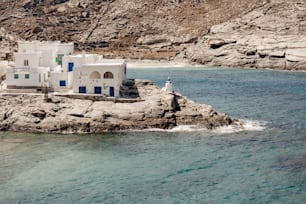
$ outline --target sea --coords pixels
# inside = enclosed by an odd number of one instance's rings
[[[39,134],[0,132],[0,203],[106,203],[173,204],[188,203],[213,204],[226,203],[241,204],[256,203],[299,204],[306,203],[306,72],[298,72],[248,69],[202,67],[186,67],[150,68],[132,67],[128,69],[128,78],[149,79],[162,88],[169,75],[173,82],[174,90],[197,102],[212,105],[216,111],[223,112],[243,122],[243,127],[228,126],[211,131],[194,126],[180,126],[170,130],[153,129],[101,134],[79,135]]]

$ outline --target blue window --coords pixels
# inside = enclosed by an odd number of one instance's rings
[[[110,87],[110,94],[109,94],[112,98],[115,94],[114,91],[114,87]]]
[[[101,87],[94,87],[94,93],[97,94],[101,94],[102,92],[102,91]]]
[[[73,62],[69,62],[68,65],[68,72],[72,72],[74,67],[74,63]]]
[[[86,93],[86,87],[84,86],[80,86],[79,89],[79,93]]]
[[[60,87],[66,87],[66,81],[65,80],[61,80],[59,81]]]

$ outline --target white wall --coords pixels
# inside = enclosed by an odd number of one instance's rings
[[[48,42],[32,41],[18,41],[18,52],[32,52],[37,51],[35,52],[42,51],[46,51],[50,50],[58,52],[58,53],[68,55],[73,54],[74,50],[74,44],[70,42],[71,43],[61,43],[60,41]]]
[[[35,45],[35,49],[33,51],[39,52],[40,51],[53,51],[57,52],[57,48],[58,44],[59,43],[61,42],[42,42],[36,41],[38,42],[33,42]]]
[[[74,68],[76,67],[80,67],[84,64],[85,60],[86,59],[79,55],[69,55],[67,56],[63,56],[62,63],[62,67],[65,72],[68,72],[68,63],[72,62],[73,64],[74,62]]]
[[[73,72],[68,72],[67,75],[68,80],[67,78],[68,82],[68,87],[66,87],[72,89],[73,83]]]
[[[68,85],[68,83],[67,72],[52,72],[51,75],[51,81],[50,85],[54,90],[55,91],[60,91],[58,90],[67,88],[67,86],[65,87],[61,87],[60,84],[60,80],[64,80],[66,81],[66,85]]]
[[[41,42],[37,41],[31,42],[24,41],[26,42],[20,41],[18,43],[18,53],[15,54],[15,59],[16,59],[20,56],[16,56],[19,54],[24,53],[22,54],[29,53],[40,53],[40,61],[39,66],[42,66],[51,67],[51,69],[56,66],[56,60],[57,54],[68,55],[73,54],[74,50],[74,46],[73,43],[60,43],[59,41],[53,42]]]
[[[119,92],[121,84],[122,86],[122,82],[126,77],[127,76],[123,74],[124,72],[125,63],[109,64],[111,63],[105,64],[99,64],[83,65],[83,67],[78,67],[74,70],[73,75],[74,75],[73,86],[73,92],[78,93],[79,93],[79,87],[81,86],[85,86],[86,88],[86,93],[90,94],[94,94],[94,87],[101,87],[102,89],[102,94],[107,95],[111,94],[110,93],[110,87],[114,87],[114,92],[116,97],[119,97]],[[101,78],[99,79],[91,79],[90,76],[93,71],[100,73]],[[103,75],[107,72],[111,72],[112,73],[114,78],[112,79],[105,79]]]
[[[57,51],[59,54],[70,55],[74,53],[74,44],[72,43],[66,43],[62,44],[58,44]]]
[[[36,44],[32,42],[23,41],[19,41],[18,44],[18,53],[20,53],[33,52],[34,49],[35,51]]]
[[[20,69],[20,70],[13,68],[8,68],[7,71],[7,86],[26,87],[41,87],[47,84],[48,80],[48,72],[51,70],[48,68],[42,67],[40,68],[30,68],[30,70],[28,71],[23,70],[25,69]],[[30,78],[26,79],[24,75],[29,74]],[[15,79],[13,75],[18,74],[18,79]]]
[[[72,62],[73,64],[74,62],[74,68],[78,67],[82,67],[85,64],[92,64],[97,63],[98,59],[101,59],[95,54],[81,54],[77,55],[69,55],[63,56],[63,70],[68,72],[68,63]]]
[[[40,66],[46,67],[50,67],[53,71],[53,68],[57,65],[56,62],[56,52],[51,50],[49,50],[41,52],[40,56],[39,65]]]
[[[18,67],[23,67],[24,65],[24,61],[27,60],[28,60],[29,64],[28,63],[28,67],[38,67],[39,65],[39,61],[40,53],[15,53],[15,66]]]

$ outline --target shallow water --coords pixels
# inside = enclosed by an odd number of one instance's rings
[[[132,132],[96,135],[45,135],[1,132],[0,137],[0,203],[305,203],[306,197],[306,73],[282,72],[263,70],[250,70],[215,68],[175,68],[171,69],[130,69],[128,73],[131,78],[149,78],[161,87],[168,76],[172,77],[175,90],[198,102],[211,104],[218,111],[225,112],[234,117],[244,119],[249,130],[237,131],[233,128],[221,129],[212,132],[191,127],[179,127],[175,130],[165,131]]]

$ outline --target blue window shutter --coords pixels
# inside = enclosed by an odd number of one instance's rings
[[[64,80],[60,80],[59,84],[60,82],[60,87],[66,87],[66,81]]]
[[[115,96],[115,92],[114,87],[110,87],[110,92],[109,96],[114,97]]]
[[[100,87],[94,87],[94,93],[97,94],[101,94],[102,92],[102,88]]]
[[[84,86],[80,86],[79,89],[79,93],[86,93],[86,87]]]
[[[68,65],[68,72],[72,72],[74,67],[74,63],[73,62],[69,62]]]

